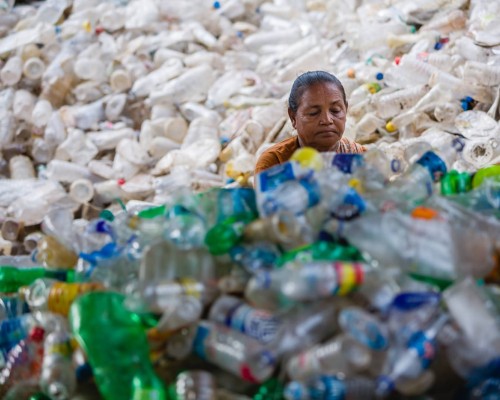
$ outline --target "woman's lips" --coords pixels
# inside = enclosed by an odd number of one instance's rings
[[[338,135],[337,132],[333,131],[320,131],[322,132],[317,132],[317,135],[322,136],[329,136]]]

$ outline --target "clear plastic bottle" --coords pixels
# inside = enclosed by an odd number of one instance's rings
[[[72,351],[69,334],[61,329],[57,329],[46,336],[44,343],[44,353],[40,381],[42,391],[52,398],[58,400],[67,400],[72,396],[76,389],[76,372],[73,366],[71,357]]]
[[[374,392],[375,384],[372,380],[365,378],[340,379],[339,377],[328,375],[322,375],[305,382],[293,381],[287,384],[285,388],[284,397],[287,400],[331,400],[335,399],[352,400],[356,400],[360,399],[367,400],[376,400]]]
[[[10,350],[22,340],[28,337],[30,330],[36,326],[37,322],[32,314],[23,314],[15,317],[0,321],[0,368],[4,368]]]
[[[464,66],[463,75],[465,81],[478,85],[493,86],[500,84],[500,66],[494,65],[487,65],[483,63],[476,61],[467,61]]]
[[[399,90],[392,93],[383,95],[378,98],[376,103],[377,115],[382,118],[389,118],[399,114],[407,110],[415,104],[431,89],[425,85],[420,85],[418,86]]]
[[[232,373],[248,381],[255,383],[264,381],[271,376],[276,366],[277,361],[273,352],[267,349],[256,340],[222,325],[207,321],[202,321],[198,324],[198,328],[194,342],[194,350],[197,355],[227,371]]]
[[[33,80],[36,80],[41,78],[44,72],[45,68],[45,64],[40,58],[36,57],[32,57],[25,61],[23,68],[23,72],[26,77]]]
[[[79,179],[71,183],[69,193],[70,197],[77,202],[83,204],[89,203],[92,199],[94,195],[94,189],[93,185],[91,181],[87,179]]]
[[[35,281],[29,288],[27,293],[26,300],[31,310],[46,310],[67,316],[71,305],[74,300],[81,295],[88,292],[101,290],[105,287],[99,283],[69,283],[61,282],[46,278],[42,278]]]
[[[124,69],[117,69],[111,74],[110,79],[110,85],[114,92],[121,92],[129,89],[132,85],[132,79],[128,71]]]
[[[181,295],[172,303],[168,309],[163,310],[163,314],[155,329],[160,333],[170,333],[197,322],[200,318],[203,310],[203,305],[200,300],[192,296]]]
[[[35,96],[27,90],[21,89],[16,91],[14,96],[12,110],[15,117],[22,120],[26,121],[30,121],[35,104]]]
[[[342,374],[346,376],[352,376],[366,369],[370,365],[371,359],[371,355],[368,349],[352,338],[346,335],[341,335],[325,343],[317,345],[294,356],[287,362],[286,367],[287,373],[291,380],[297,380],[302,381],[307,380],[319,374]]]
[[[190,295],[199,299],[204,304],[210,304],[215,298],[217,296],[218,290],[215,284],[196,281],[190,278],[181,278],[174,281],[164,281],[154,282],[146,286],[142,291],[143,298],[148,308],[153,311],[161,311],[169,307],[169,305],[177,297],[181,295]]]
[[[280,320],[269,312],[264,310],[259,310],[249,306],[241,299],[231,296],[220,296],[210,308],[209,319],[216,322],[227,326],[235,330],[245,334],[264,343],[268,342],[274,339],[280,326]]]
[[[35,126],[40,127],[45,127],[48,123],[50,119],[53,110],[51,105],[48,101],[43,99],[39,99],[36,103],[33,109],[32,114],[31,120]]]
[[[252,302],[256,304],[262,303],[265,299],[260,297],[266,292],[270,295],[277,294],[285,299],[296,301],[311,301],[338,295],[345,295],[354,290],[364,282],[367,274],[373,273],[374,269],[368,264],[344,262],[343,261],[333,262],[320,261],[305,263],[293,261],[286,264],[282,269],[266,272],[264,271],[251,279],[246,290],[246,297]]]
[[[43,356],[43,342],[45,331],[40,327],[37,326],[32,328],[27,338],[21,341],[9,352],[4,369],[0,372],[0,395],[3,399],[9,392],[9,391],[19,385],[25,385],[30,382],[37,381],[40,375]]]
[[[428,30],[431,31],[436,31],[440,32],[444,34],[457,31],[464,28],[467,21],[467,17],[464,11],[456,9],[446,13],[438,14],[427,23],[422,26],[421,30],[424,31]]]
[[[13,156],[9,161],[10,179],[31,179],[35,178],[35,172],[34,168],[33,163],[29,157],[21,155]]]
[[[216,383],[213,375],[209,372],[201,370],[188,370],[190,371],[183,372],[178,375],[176,379],[175,388],[176,395],[178,400],[189,400],[193,399],[200,400],[216,400]]]
[[[388,395],[394,388],[397,381],[406,378],[417,378],[427,369],[436,356],[437,336],[442,328],[449,321],[449,315],[442,314],[427,328],[413,335],[408,342],[406,347],[398,356],[395,360],[388,373],[380,377],[377,384],[377,394],[381,396]]]
[[[21,78],[23,69],[23,63],[21,58],[17,56],[9,57],[9,60],[5,64],[0,72],[0,77],[2,81],[5,85],[11,86],[17,84]]]

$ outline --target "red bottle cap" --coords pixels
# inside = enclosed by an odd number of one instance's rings
[[[401,60],[401,57],[397,56],[398,57],[395,57],[394,61],[396,65],[399,65]]]
[[[29,338],[34,341],[36,342],[40,342],[43,341],[44,337],[45,331],[42,327],[37,326],[33,328],[32,328],[29,334]]]

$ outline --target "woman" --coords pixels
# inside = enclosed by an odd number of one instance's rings
[[[297,131],[298,135],[280,142],[263,152],[257,162],[255,170],[256,174],[275,165],[288,161],[294,152],[300,147],[309,146],[321,152],[330,151],[341,153],[361,153],[367,150],[363,146],[342,137],[344,132],[348,105],[344,88],[339,80],[333,75],[324,71],[310,71],[299,76],[293,84],[288,101],[288,114],[293,126]]]

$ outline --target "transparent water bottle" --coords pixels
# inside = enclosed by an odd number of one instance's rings
[[[70,398],[76,389],[76,373],[71,359],[72,351],[70,341],[70,337],[68,333],[61,329],[57,329],[47,334],[44,343],[44,352],[40,382],[43,392],[52,398],[59,400],[65,400]]]
[[[304,381],[321,374],[342,374],[346,376],[353,376],[362,371],[367,369],[371,362],[371,355],[368,349],[352,338],[344,334],[337,336],[333,339],[323,344],[319,344],[292,357],[286,364],[286,371],[291,380],[295,380]]]
[[[338,399],[353,400],[362,399],[371,400],[376,398],[374,392],[375,384],[372,380],[365,378],[359,378],[341,379],[338,377],[325,374],[312,379],[304,383],[297,381],[293,381],[287,384],[285,388],[284,396],[286,400],[327,400]]]
[[[196,336],[194,342],[194,350],[197,355],[227,371],[232,373],[248,381],[255,383],[261,382],[269,378],[275,369],[277,360],[274,355],[273,351],[268,350],[256,340],[234,330],[222,325],[207,321],[201,321],[198,325]]]
[[[406,348],[402,350],[394,361],[388,373],[380,377],[377,384],[377,394],[381,396],[388,395],[394,388],[397,381],[406,378],[416,378],[422,374],[430,365],[436,356],[437,346],[437,336],[442,328],[449,321],[449,315],[442,314],[427,328],[414,334],[408,342]]]
[[[259,310],[249,306],[241,299],[231,296],[223,296],[218,298],[216,302],[211,306],[208,318],[211,320],[229,327],[245,334],[264,343],[269,342],[275,338],[280,326],[280,319],[265,310]]]
[[[216,383],[214,377],[211,373],[201,370],[191,370],[181,373],[176,377],[175,390],[178,400],[189,400],[193,399],[202,400],[216,400]]]

